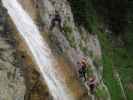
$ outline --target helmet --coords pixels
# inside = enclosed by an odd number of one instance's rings
[[[92,82],[95,81],[96,77],[97,76],[91,76],[89,80]]]
[[[79,62],[82,64],[86,64],[86,60],[84,59],[83,59]]]

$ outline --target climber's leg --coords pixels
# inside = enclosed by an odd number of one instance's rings
[[[93,95],[95,92],[95,85],[94,84],[90,84],[89,87],[90,87],[90,91]]]

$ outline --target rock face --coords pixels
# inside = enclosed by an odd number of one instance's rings
[[[26,89],[24,79],[22,70],[22,66],[18,65],[17,63],[19,62],[17,58],[16,57],[16,51],[15,47],[14,40],[13,41],[9,34],[13,34],[11,33],[13,32],[9,31],[9,25],[7,28],[8,19],[7,21],[8,17],[6,11],[2,6],[1,2],[0,4],[0,100],[24,100],[24,97]]]
[[[74,22],[73,20],[73,16],[70,5],[68,4],[70,3],[65,0],[40,0],[39,4],[39,8],[38,6],[40,13],[41,23],[43,23],[43,26],[42,26],[45,32],[44,34],[48,33],[49,37],[51,37],[53,41],[54,40],[54,38],[56,42],[57,41],[59,45],[60,50],[61,48],[62,53],[68,53],[68,54],[73,56],[73,59],[70,60],[75,60],[74,64],[75,63],[81,59],[76,59],[77,57],[80,58],[84,56],[91,58],[94,58],[101,59],[101,50],[100,46],[99,41],[96,35],[92,35],[88,32],[82,27],[76,27]],[[58,26],[54,27],[54,29],[53,30],[49,30],[49,28],[51,25],[51,21],[54,17],[55,13],[55,11],[58,11],[61,17],[62,21],[63,32],[60,32],[59,28],[58,30]],[[75,52],[76,54],[73,53]],[[70,55],[69,57],[71,58]],[[52,37],[53,35],[53,38]]]
[[[101,62],[101,51],[100,44],[98,38],[96,34],[91,34],[84,29],[84,27],[80,26],[77,27],[74,22],[73,17],[73,16],[69,2],[66,0],[38,0],[40,1],[39,4],[38,9],[39,7],[39,13],[40,19],[38,22],[40,21],[42,23],[40,27],[41,31],[43,32],[44,38],[48,38],[49,45],[50,45],[52,49],[54,54],[57,56],[63,56],[66,60],[71,62],[73,65],[73,71],[74,69],[77,73],[78,71],[77,62],[81,60],[82,58],[86,57],[87,61],[88,77],[92,76],[96,76],[97,79],[100,84],[98,87],[100,91],[104,91],[104,93],[102,96],[98,97],[96,97],[100,100],[105,100],[109,99],[110,100],[110,96],[107,88],[102,81],[102,72],[103,68]],[[52,19],[54,18],[55,12],[56,11],[58,11],[61,17],[62,21],[61,26],[62,24],[63,32],[61,32],[57,25],[52,29],[54,30],[50,30]]]
[[[73,20],[73,16],[70,5],[68,4],[70,3],[65,0],[18,0],[22,4],[24,9],[29,13],[36,22],[38,26],[40,29],[40,31],[49,44],[50,47],[57,59],[61,58],[61,61],[63,61],[66,63],[70,63],[70,66],[74,73],[74,78],[78,78],[78,71],[77,62],[81,60],[84,56],[87,60],[87,70],[89,70],[87,75],[88,77],[94,75],[95,75],[99,83],[101,81],[102,77],[101,53],[101,50],[99,42],[97,35],[93,35],[88,32],[82,27],[81,26],[77,27],[76,26]],[[15,51],[16,52],[14,48],[4,40],[6,38],[0,38],[0,45],[0,50],[1,50],[2,47],[2,51],[0,51],[0,63],[1,64],[0,69],[0,80],[3,82],[0,82],[0,100],[24,100],[24,94],[25,96],[25,100],[50,100],[52,99],[48,92],[47,88],[46,90],[46,85],[41,81],[41,77],[39,73],[34,69],[32,64],[23,66],[24,70],[23,75],[21,75],[21,72],[20,67],[17,67],[11,63],[15,61],[16,61],[13,55]],[[63,32],[60,32],[59,28],[55,26],[52,31],[51,29],[50,31],[51,21],[54,18],[55,12],[56,9],[59,13],[62,19],[62,21],[61,25],[63,29]],[[109,94],[107,89],[103,82],[101,82],[101,83],[98,87],[99,91],[104,91],[104,93],[106,93],[99,97],[95,96],[100,100],[109,100]],[[82,86],[82,82],[77,79],[78,84],[79,83],[85,92],[86,93],[80,94],[79,92],[80,98],[77,99],[80,100],[88,100],[90,96],[86,96],[87,92],[91,92],[86,90],[85,88],[84,90],[85,86]],[[0,31],[4,28],[0,26]],[[25,78],[25,82],[24,84],[24,80]]]
[[[4,38],[0,38],[0,100],[24,100],[25,90],[25,85],[23,76],[20,68],[14,65],[15,62],[16,64],[16,60],[14,56],[15,50],[12,46],[5,42]]]
[[[46,32],[45,33],[43,32],[45,38],[47,37],[51,47],[53,51],[56,55],[67,55],[64,57],[67,57],[69,61],[73,63],[75,66],[76,71],[77,69],[77,62],[81,60],[84,57],[86,57],[88,61],[89,65],[95,67],[92,69],[96,69],[95,72],[99,72],[95,74],[100,77],[96,77],[100,80],[102,74],[101,57],[101,50],[98,38],[97,39],[97,35],[93,35],[86,31],[82,26],[76,27],[75,22],[74,24],[73,16],[69,2],[68,2],[65,0],[40,0],[38,8],[39,8],[39,13],[42,25],[40,29],[44,29],[42,30]],[[62,24],[63,32],[60,32],[58,26],[55,26],[52,31],[49,29],[51,25],[51,22],[54,17],[55,13],[55,11],[58,11],[60,15],[62,20]]]
[[[5,10],[0,2],[0,100],[43,100],[45,97],[45,100],[52,100],[52,97],[49,95],[47,87],[42,80],[40,74],[35,68],[33,61],[31,61],[28,54],[27,53],[25,44],[22,41],[18,35],[17,31],[7,13],[6,8]]]

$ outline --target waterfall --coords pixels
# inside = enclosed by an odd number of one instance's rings
[[[20,34],[27,44],[34,58],[46,83],[52,96],[53,96],[54,100],[73,100],[73,96],[71,95],[70,94],[69,90],[66,85],[63,78],[62,78],[60,74],[56,69],[57,63],[52,54],[50,49],[47,44],[42,37],[37,27],[30,16],[26,13],[26,12],[22,7],[20,3],[16,0],[2,0],[4,7],[7,9],[9,14],[17,28]]]

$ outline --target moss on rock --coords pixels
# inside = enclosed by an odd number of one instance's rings
[[[75,37],[73,31],[73,29],[69,26],[66,24],[65,23],[63,28],[64,32],[64,35],[68,41],[71,47],[76,48],[77,42],[76,44]]]

